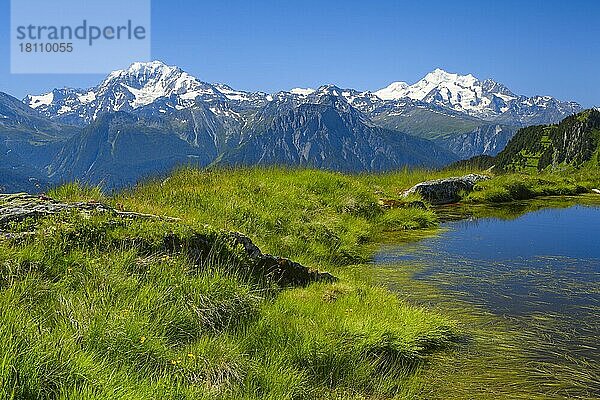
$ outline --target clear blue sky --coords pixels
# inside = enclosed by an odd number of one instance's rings
[[[437,66],[451,72],[472,73],[482,79],[490,77],[505,84],[515,92],[528,95],[549,94],[564,100],[576,100],[585,106],[600,105],[600,1],[591,0],[499,1],[327,1],[323,0],[281,1],[242,0],[238,1],[152,0],[152,57],[178,66],[205,81],[226,83],[238,89],[272,92],[297,87],[314,87],[327,83],[364,90],[376,90],[394,81],[403,80],[412,83]],[[94,85],[104,77],[97,75],[10,75],[9,70],[9,0],[0,0],[0,90],[21,98],[28,93],[39,93],[63,86],[86,87]]]

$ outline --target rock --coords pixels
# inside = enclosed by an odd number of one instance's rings
[[[447,204],[460,201],[460,192],[467,192],[472,191],[476,183],[490,179],[487,175],[470,174],[460,177],[453,177],[422,182],[412,187],[403,194],[405,197],[411,194],[419,194],[426,200],[435,205]]]
[[[20,222],[28,218],[36,219],[70,210],[78,210],[82,212],[101,212],[110,213],[120,217],[141,218],[177,220],[177,218],[163,217],[148,214],[120,211],[102,203],[94,202],[63,203],[55,200],[44,195],[32,195],[25,193],[18,193],[16,194],[0,194],[0,228],[4,227],[13,222]]]
[[[230,233],[230,236],[236,244],[241,245],[246,253],[253,261],[254,267],[259,269],[260,274],[270,280],[282,286],[290,286],[305,285],[313,281],[336,282],[337,278],[326,272],[322,272],[311,270],[300,264],[289,259],[262,253],[260,249],[246,236],[238,232]]]
[[[216,238],[202,233],[197,233],[189,237],[181,237],[175,234],[167,234],[164,239],[164,251],[171,253],[184,253],[194,261],[200,263],[208,259],[214,258],[215,254],[221,254],[228,246],[240,248],[247,262],[240,264],[239,260],[235,261],[237,271],[256,277],[281,286],[304,286],[312,282],[336,282],[337,278],[326,272],[312,270],[298,263],[288,259],[264,253],[244,234],[237,232],[228,232]]]
[[[227,248],[237,248],[243,251],[242,255],[245,261],[242,265],[237,265],[237,269],[269,282],[275,283],[281,286],[303,286],[315,281],[333,282],[338,279],[329,273],[312,270],[292,260],[263,253],[248,237],[238,232],[223,232],[215,234],[197,232],[189,236],[184,237],[171,233],[166,234],[160,248],[153,247],[136,237],[131,242],[143,251],[150,253],[154,252],[183,253],[199,264],[210,259],[222,249]],[[177,218],[164,217],[153,215],[122,211],[122,204],[118,209],[96,202],[63,203],[45,196],[36,196],[23,193],[17,194],[0,194],[0,239],[13,240],[35,235],[35,232],[22,232],[16,233],[10,232],[10,224],[20,222],[28,218],[37,219],[67,211],[91,212],[108,213],[118,218],[144,218],[177,221]]]

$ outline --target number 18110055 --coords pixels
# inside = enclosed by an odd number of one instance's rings
[[[69,53],[73,51],[73,43],[39,43],[19,43],[21,53]]]

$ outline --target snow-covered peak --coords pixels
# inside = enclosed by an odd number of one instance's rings
[[[33,108],[37,108],[50,105],[54,99],[54,95],[52,91],[48,93],[36,96],[32,95],[27,96],[27,101],[29,106]]]
[[[394,100],[408,97],[415,100],[423,100],[435,89],[446,92],[447,95],[449,91],[456,92],[466,91],[475,92],[481,92],[481,82],[471,74],[465,75],[461,75],[454,73],[450,73],[444,70],[437,68],[413,85],[409,85],[404,82],[395,82],[385,88],[374,93],[381,98],[388,100]],[[474,96],[468,95],[469,99]]]
[[[378,97],[384,100],[397,101],[403,99],[409,99],[437,105],[482,118],[488,118],[505,112],[510,109],[512,103],[521,99],[505,86],[490,79],[481,81],[471,74],[464,75],[453,73],[437,68],[412,85],[401,82],[395,82],[387,87],[375,92]]]
[[[134,63],[127,69],[114,71],[98,86],[96,96],[101,96],[108,93],[126,91],[126,95],[129,99],[129,105],[135,109],[152,103],[158,99],[176,94],[187,100],[191,100],[201,94],[204,84],[194,77],[175,66],[169,66],[160,61],[153,61],[145,63],[138,62]]]
[[[375,95],[384,100],[391,100],[398,99],[406,97],[407,90],[409,89],[409,85],[405,82],[399,81],[401,82],[394,82],[385,88],[375,92]]]
[[[160,61],[153,61],[149,62],[134,62],[126,69],[115,70],[108,75],[104,82],[108,82],[120,78],[122,79],[128,77],[143,80],[158,76],[167,76],[182,72],[182,70],[174,66],[169,66]]]
[[[464,86],[471,86],[479,83],[478,79],[471,74],[464,75],[460,75],[455,73],[450,73],[440,68],[436,68],[435,70],[427,74],[422,80],[417,83],[422,85],[429,84],[438,85],[444,83],[455,83],[460,84]]]
[[[290,93],[301,96],[307,96],[315,92],[315,89],[309,88],[294,88],[290,90]]]
[[[174,66],[169,66],[161,61],[157,60],[147,62],[135,62],[131,64],[127,71],[129,73],[153,73],[151,74],[160,73],[169,73],[175,71],[181,71],[178,67]]]
[[[245,106],[258,106],[268,101],[265,94],[240,91],[223,84],[212,84],[201,81],[178,67],[168,65],[160,61],[136,62],[125,69],[113,71],[97,86],[87,89],[56,89],[51,93],[40,96],[28,96],[23,101],[49,117],[60,116],[61,120],[78,125],[83,125],[94,120],[103,113],[119,111],[130,111],[150,107],[163,114],[169,109],[180,110],[192,107],[200,103],[205,104],[214,114],[231,115],[229,102],[238,102]]]

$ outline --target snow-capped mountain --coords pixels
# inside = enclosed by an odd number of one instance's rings
[[[470,74],[460,75],[437,69],[412,85],[402,82],[394,82],[387,87],[374,92],[364,92],[327,85],[322,86],[317,89],[297,88],[273,94],[240,91],[223,84],[212,84],[201,81],[177,67],[156,61],[148,63],[134,63],[127,69],[115,71],[96,87],[85,89],[56,89],[49,93],[24,98],[25,103],[50,118],[67,124],[86,125],[103,113],[121,111],[132,111],[149,106],[155,108],[155,112],[169,113],[171,109],[179,110],[195,106],[200,103],[206,106],[216,115],[235,119],[242,124],[246,123],[255,111],[274,101],[296,105],[315,102],[322,96],[334,96],[339,97],[369,117],[374,113],[381,117],[382,110],[389,110],[393,115],[402,114],[404,108],[419,105],[423,108],[456,117],[456,113],[463,117],[473,117],[489,123],[498,123],[511,126],[520,126],[555,122],[582,109],[579,104],[572,102],[562,102],[549,96],[538,96],[528,97],[515,94],[502,84],[489,79],[482,81]]]
[[[226,85],[220,84],[215,85],[203,82],[175,66],[169,66],[159,61],[146,63],[133,63],[128,69],[113,71],[98,86],[84,90],[67,88],[60,89],[38,96],[28,96],[23,100],[26,104],[52,119],[57,119],[62,122],[77,125],[85,125],[96,119],[103,113],[122,111],[133,111],[149,105],[157,105],[157,111],[165,113],[172,109],[180,110],[191,107],[200,102],[210,106],[214,114],[229,114],[228,107],[223,107],[223,103],[237,103],[252,102],[263,103],[266,99],[266,95],[261,93],[249,93],[235,90]]]
[[[350,171],[379,171],[417,165],[435,167],[463,158],[481,154],[496,155],[521,126],[556,122],[582,108],[577,104],[559,101],[549,96],[528,97],[516,95],[500,83],[435,70],[413,85],[398,81],[377,92],[362,91],[330,85],[314,88],[296,88],[271,94],[237,90],[225,84],[204,82],[177,67],[156,61],[148,63],[134,63],[129,68],[112,72],[96,86],[85,89],[61,88],[45,94],[28,96],[21,102],[8,96],[4,109],[0,106],[0,138],[6,148],[0,147],[0,152],[6,153],[0,161],[0,168],[15,176],[0,176],[0,186],[9,182],[12,188],[24,176],[34,177],[40,182],[58,182],[75,179],[94,184],[102,183],[111,188],[132,184],[142,177],[163,173],[182,163],[198,165],[274,164],[299,165]]]
[[[492,122],[500,121],[506,123],[516,125],[524,125],[555,122],[582,109],[579,104],[572,102],[562,102],[549,96],[538,96],[528,97],[515,94],[502,84],[489,79],[482,81],[470,74],[462,75],[447,72],[438,68],[431,72],[411,86],[405,82],[394,82],[387,87],[375,92],[375,95],[384,100],[396,101],[408,98],[447,108]]]

